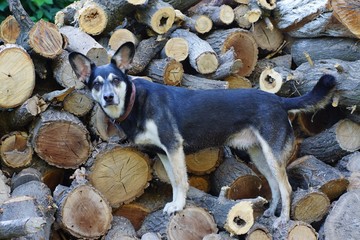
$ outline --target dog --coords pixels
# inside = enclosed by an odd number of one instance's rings
[[[140,78],[132,79],[125,73],[131,63],[135,50],[135,45],[129,42],[119,47],[107,65],[97,66],[88,58],[80,53],[72,52],[69,56],[70,63],[77,77],[87,85],[91,91],[93,99],[98,103],[106,114],[123,129],[130,141],[157,154],[162,162],[172,185],[173,193],[172,202],[167,203],[163,211],[171,215],[185,208],[188,181],[185,160],[185,154],[197,151],[205,148],[225,145],[247,151],[251,159],[258,169],[266,178],[271,188],[272,198],[269,208],[264,212],[264,216],[273,216],[281,197],[281,212],[276,224],[287,222],[290,218],[290,203],[291,187],[288,181],[286,170],[287,161],[292,151],[294,140],[293,130],[288,117],[288,111],[311,111],[325,106],[329,101],[336,84],[335,78],[330,75],[322,76],[312,90],[303,96],[291,98],[283,98],[273,94],[254,89],[194,90],[154,83]]]

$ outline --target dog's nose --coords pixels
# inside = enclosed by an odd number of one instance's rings
[[[108,94],[110,95],[104,95],[104,97],[103,97],[106,103],[112,103],[113,102],[114,96],[113,94]]]

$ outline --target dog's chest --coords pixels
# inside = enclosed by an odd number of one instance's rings
[[[158,128],[154,121],[149,119],[150,120],[146,120],[145,123],[144,130],[135,135],[134,139],[134,143],[138,145],[142,145],[146,146],[149,145],[153,145],[162,149],[165,149],[164,145],[161,142],[158,131]]]

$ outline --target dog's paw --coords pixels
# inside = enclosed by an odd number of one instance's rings
[[[166,204],[164,208],[163,212],[168,214],[169,215],[175,214],[177,212],[183,210],[185,204],[180,204],[177,202],[170,202]]]
[[[269,208],[269,209],[266,210],[263,214],[263,216],[267,218],[274,217],[275,215],[274,211],[273,210]]]

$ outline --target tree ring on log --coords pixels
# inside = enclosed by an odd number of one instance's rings
[[[317,239],[316,235],[317,236],[316,232],[311,228],[307,227],[309,226],[295,225],[294,228],[289,231],[288,238],[286,239],[297,239],[298,236],[301,236],[303,240],[304,239],[311,240],[315,240]]]
[[[347,151],[352,152],[356,151],[360,149],[360,138],[355,138],[351,136],[360,136],[360,124],[352,122],[352,121],[346,119],[339,122],[339,126],[336,129],[336,138],[338,143],[341,148]]]
[[[108,147],[97,154],[93,165],[90,170],[89,177],[91,184],[101,192],[109,202],[112,207],[119,207],[121,204],[130,202],[142,194],[144,190],[147,186],[150,179],[150,168],[147,156],[133,148],[116,145],[109,149]]]
[[[215,70],[216,70],[219,64],[218,58],[214,52],[205,52],[199,56],[196,60],[196,64],[200,73],[205,74],[213,73],[215,68]]]
[[[152,28],[155,32],[159,34],[163,34],[167,32],[173,24],[173,23],[175,20],[175,12],[173,8],[171,7],[164,7],[155,12],[155,13],[151,18],[151,24]]]
[[[16,107],[20,105],[28,99],[31,95],[35,86],[35,70],[33,62],[31,58],[27,52],[22,48],[17,45],[11,44],[7,44],[0,47],[0,72],[2,73],[0,77],[0,108],[12,108]]]
[[[249,76],[254,69],[257,62],[258,47],[254,38],[247,32],[237,31],[230,34],[225,41],[221,50],[222,54],[229,50],[233,47],[235,51],[237,58],[242,60],[243,66],[239,71],[238,74],[242,76]]]
[[[110,219],[112,209],[100,194],[97,190],[90,186],[86,185],[81,185],[73,189],[67,197],[62,204],[64,206],[61,213],[62,217],[62,223],[67,225],[64,228],[74,236],[82,238],[87,238],[85,237],[93,238],[94,236],[99,237],[105,233],[109,229],[111,225],[111,217]],[[92,227],[91,227],[94,221],[97,223]],[[90,228],[93,231],[89,231]],[[97,207],[92,207],[95,205]]]
[[[212,20],[208,17],[204,15],[201,15],[197,17],[195,23],[195,28],[197,32],[203,34],[208,32],[212,29],[213,25],[213,24]]]
[[[180,62],[181,61],[185,60],[188,56],[189,48],[188,42],[186,39],[178,37],[173,37],[175,38],[171,38],[166,42],[165,47],[164,46],[166,56],[167,56],[176,60]]]
[[[106,27],[108,22],[108,19],[107,14],[101,6],[95,3],[90,3],[85,6],[79,10],[79,15],[78,20],[80,29],[85,32],[92,35],[98,35],[102,33]]]
[[[254,223],[254,219],[253,208],[252,203],[249,201],[245,201],[245,200],[238,203],[231,208],[229,212],[228,211],[227,221],[224,226],[224,228],[228,231],[233,234],[239,235],[247,233],[250,229]]]
[[[235,17],[234,10],[228,5],[224,5],[220,6],[220,17],[223,23],[227,25],[231,24],[234,21]]]
[[[15,43],[16,41],[16,40],[20,34],[20,27],[14,16],[10,15],[6,18],[6,19],[1,22],[0,29],[0,35],[2,39],[5,43]]]

